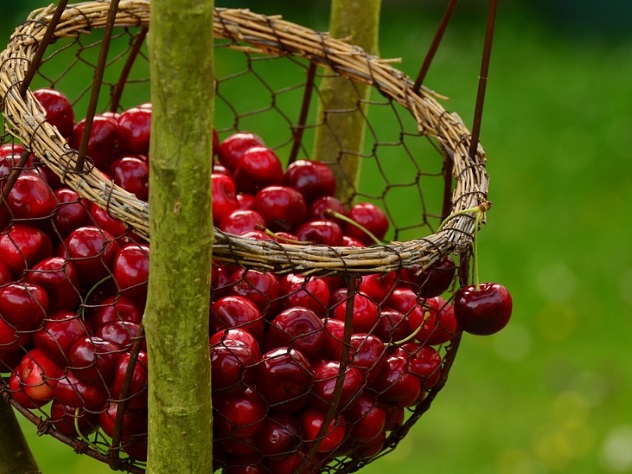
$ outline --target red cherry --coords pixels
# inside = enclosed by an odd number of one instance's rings
[[[361,282],[359,286],[359,291],[371,299],[377,304],[382,304],[397,286],[397,276],[396,272],[392,271],[387,273],[375,273],[362,276]]]
[[[220,163],[224,165],[228,169],[232,171],[236,168],[238,160],[243,153],[250,148],[264,146],[264,142],[260,137],[255,134],[246,132],[239,132],[228,137],[221,143],[217,149],[217,152]]]
[[[80,339],[90,335],[90,331],[82,319],[78,317],[76,313],[70,311],[62,310],[50,314],[46,319],[43,327],[33,334],[33,339],[34,345],[40,349],[60,367],[66,367],[69,363],[69,357],[70,351],[74,344]]]
[[[375,327],[374,334],[386,343],[401,341],[408,337],[412,332],[409,328],[408,323],[404,314],[394,309],[386,307],[386,308],[381,309],[377,325]]]
[[[97,387],[106,387],[110,385],[115,375],[115,367],[120,355],[120,348],[110,342],[94,336],[89,336],[77,340],[70,350],[69,355],[69,367],[73,372],[77,379],[84,383]]]
[[[57,201],[53,192],[49,185],[39,174],[33,172],[23,171],[17,179],[6,200],[7,205],[14,218],[18,219],[33,220],[41,219],[52,216],[57,205]]]
[[[356,333],[351,335],[349,343],[350,347],[348,358],[350,365],[357,368],[365,377],[368,382],[371,382],[381,373],[384,361],[387,356],[386,346],[375,334]],[[342,353],[337,356],[337,360],[341,359]]]
[[[247,149],[238,159],[234,171],[234,180],[238,190],[246,193],[255,194],[261,189],[268,186],[281,184],[283,177],[283,171],[281,163],[276,154],[270,149],[264,146],[260,146]]]
[[[313,220],[303,223],[295,232],[299,240],[312,243],[316,245],[343,246],[343,232],[339,225],[332,221],[324,220]]]
[[[9,369],[12,369],[19,361],[23,355],[23,353],[21,349],[26,347],[31,343],[33,331],[22,331],[18,330],[8,322],[0,315],[0,358],[4,361],[6,356],[6,360],[17,362],[14,364],[7,364]],[[17,351],[18,357],[18,361],[15,361],[11,354]]]
[[[0,146],[0,162],[3,162],[2,158],[9,156],[10,157],[17,157],[16,160],[20,158],[19,157],[24,150],[24,148],[21,144],[15,143],[6,143]],[[2,171],[1,176],[6,176],[6,175],[10,169],[6,170],[0,168]]]
[[[116,255],[113,265],[113,277],[121,293],[144,304],[147,295],[147,291],[149,268],[149,246],[145,244],[130,243],[123,246]]]
[[[331,407],[334,399],[336,385],[339,378],[343,380],[341,387],[340,397],[338,403],[339,410],[344,410],[352,398],[360,392],[365,382],[363,374],[358,368],[348,365],[342,373],[340,361],[324,361],[315,367],[314,372],[314,381],[310,397],[310,405],[325,412]]]
[[[229,396],[216,396],[213,401],[214,415],[214,430],[218,438],[225,438],[229,437],[245,439],[254,436],[263,428],[267,409],[266,404],[259,394],[255,391],[249,389],[237,394],[232,394]]]
[[[212,209],[213,221],[215,225],[220,225],[219,224],[223,218],[229,215],[234,211],[240,209],[239,203],[236,194],[236,189],[235,184],[231,178],[224,174],[219,174],[214,172],[211,177],[212,181]]]
[[[358,292],[353,298],[352,326],[355,333],[370,333],[378,322],[379,312],[379,307],[370,298]],[[345,321],[347,316],[347,301],[345,300],[334,308],[333,318]]]
[[[294,188],[304,196],[306,202],[310,202],[322,196],[334,196],[336,189],[336,184],[335,177],[332,170],[324,163],[318,161],[308,160],[297,160],[289,165],[283,177],[283,184]]]
[[[240,342],[251,348],[256,359],[259,359],[261,355],[259,344],[252,334],[240,328],[233,328],[217,331],[211,336],[209,341],[211,346],[219,345],[225,342]]]
[[[48,403],[51,400],[46,398],[39,400],[34,399],[25,393],[24,389],[17,371],[13,371],[9,377],[8,386],[8,392],[15,401],[21,406],[25,408],[32,409],[38,408]],[[21,355],[25,354],[21,351],[20,351]]]
[[[340,225],[344,225],[344,221],[338,219],[329,215],[330,211],[333,211],[344,216],[349,217],[350,213],[348,208],[339,200],[333,196],[321,196],[313,201],[308,208],[308,220],[334,220]]]
[[[342,349],[344,342],[345,323],[339,320],[330,318],[325,318],[323,321],[325,331],[324,356],[336,360],[340,360]]]
[[[405,407],[413,405],[418,399],[421,393],[421,382],[419,378],[407,370],[407,361],[404,357],[393,355],[386,358],[381,371],[372,383],[372,387],[379,393],[379,397],[384,403],[400,407]]]
[[[34,227],[28,225],[16,223],[11,226],[6,233],[0,234],[0,260],[2,260],[15,277],[19,277],[25,269],[33,267],[38,262],[51,256],[52,252],[52,243],[49,237],[42,231]]]
[[[300,416],[300,420],[307,443],[313,443],[317,440],[321,441],[317,450],[320,454],[334,451],[340,447],[346,436],[346,422],[342,415],[335,416],[331,421],[321,438],[319,438],[319,433],[325,420],[325,413],[310,407],[305,410]]]
[[[149,169],[146,162],[136,157],[130,156],[126,156],[116,160],[109,165],[107,171],[113,182],[125,190],[135,195],[140,200],[147,201],[149,194]]]
[[[31,350],[25,355],[20,363],[15,369],[15,373],[20,382],[20,386],[25,395],[36,402],[48,402],[53,398],[54,390],[62,371],[57,365],[40,350],[36,348]]]
[[[268,343],[270,348],[289,346],[298,350],[311,360],[321,356],[323,346],[325,342],[325,335],[323,323],[319,317],[311,310],[304,307],[298,306],[289,308],[281,312],[271,321],[267,336]]]
[[[58,203],[52,218],[52,225],[54,230],[59,236],[62,239],[66,238],[71,231],[77,228],[88,224],[88,211],[90,204],[87,200],[81,199],[78,193],[71,189],[62,187],[53,191]]]
[[[111,273],[111,269],[116,255],[119,250],[119,246],[110,233],[97,227],[91,226],[86,226],[74,230],[64,241],[65,247],[68,253],[68,258],[75,266],[84,285],[91,285],[101,280]]]
[[[382,210],[377,206],[371,203],[363,202],[353,206],[350,211],[350,218],[368,230],[379,240],[383,240],[389,227],[388,219]],[[354,225],[347,223],[345,227],[345,234],[356,238],[367,245],[375,244],[371,238],[361,229]]]
[[[301,435],[299,423],[295,415],[279,412],[269,413],[264,422],[263,426],[256,436],[256,443],[263,455],[267,457],[276,456],[291,452],[301,443]]]
[[[136,154],[148,154],[149,150],[152,112],[152,108],[146,108],[134,107],[124,111],[117,117],[116,122],[121,144],[121,149],[127,153]]]
[[[96,115],[93,119],[87,150],[87,156],[91,158],[95,166],[101,170],[105,170],[114,161],[120,156],[120,140],[117,122],[115,118],[100,115]],[[70,140],[70,144],[74,149],[79,150],[83,133],[85,126],[85,120],[81,120],[74,127]]]
[[[140,324],[128,321],[112,321],[101,326],[97,329],[94,335],[107,341],[111,342],[123,350],[130,350],[137,339],[144,338]],[[144,340],[141,346],[141,349],[146,351],[146,344]]]
[[[102,326],[108,323],[122,321],[140,324],[143,314],[143,307],[137,301],[122,295],[106,296],[101,302],[94,305],[89,313],[86,317],[86,322],[96,331]]]
[[[136,410],[130,409],[126,406],[123,416],[121,426],[121,440],[126,443],[138,437],[142,437],[147,434],[147,410]],[[117,425],[118,411],[120,408],[119,402],[109,402],[105,410],[102,411],[99,416],[99,425],[105,434],[110,437],[113,437]]]
[[[148,369],[147,352],[140,350],[132,370],[132,374],[130,382],[126,392],[123,391],[125,380],[129,365],[132,363],[132,357],[130,353],[126,352],[119,357],[114,370],[114,378],[110,388],[111,395],[116,400],[127,400],[127,408],[132,409],[143,409],[147,407],[147,395]]]
[[[512,299],[510,293],[503,285],[496,283],[483,283],[478,286],[473,285],[460,288],[455,295],[454,306],[456,318],[460,327],[471,334],[480,335],[491,335],[503,329],[509,322],[512,310]]]
[[[59,132],[64,138],[68,138],[72,133],[74,125],[74,113],[72,105],[67,97],[61,92],[51,89],[44,88],[33,91],[34,96],[42,106],[46,113],[46,121],[57,128]]]
[[[274,231],[290,231],[304,221],[306,213],[306,206],[305,201],[301,193],[294,189],[286,186],[269,186],[259,190],[255,197],[255,210],[263,216],[266,223],[269,228]]]
[[[375,439],[385,431],[387,413],[383,406],[379,404],[375,395],[369,391],[364,391],[351,405],[344,413],[345,416],[351,429],[350,434],[351,438],[360,442],[365,443]]]
[[[264,354],[256,368],[256,386],[259,391],[270,407],[283,412],[289,413],[297,411],[305,406],[314,376],[312,367],[307,358],[299,351],[286,347],[280,347]]]
[[[255,196],[248,194],[240,193],[236,195],[239,205],[239,209],[246,210],[254,210],[255,206]]]
[[[246,297],[256,305],[264,316],[275,314],[279,305],[278,299],[280,292],[280,285],[277,276],[271,272],[264,272],[252,269],[239,269],[231,275],[229,282],[229,294]]]
[[[53,400],[50,409],[50,422],[58,432],[70,437],[76,437],[79,433],[84,436],[91,434],[98,428],[98,413],[88,413],[85,409],[68,406],[63,404],[57,400]]]
[[[254,339],[251,343],[246,342],[242,339],[231,339],[227,336],[216,343],[211,343],[210,351],[212,371],[212,383],[213,393],[218,392],[233,393],[240,392],[253,385],[254,381],[254,366],[259,360],[260,354],[258,345]],[[221,331],[215,334],[222,334],[225,332]]]
[[[447,255],[423,271],[419,272],[418,267],[406,268],[402,280],[414,286],[415,293],[422,297],[429,298],[439,296],[448,290],[454,278],[456,267],[454,262],[451,256]]]
[[[60,310],[74,310],[78,305],[80,298],[80,287],[78,274],[73,264],[65,259],[58,257],[51,257],[42,260],[29,271],[26,274],[25,282],[39,285],[45,290],[50,297],[49,311],[52,312]]]
[[[260,339],[263,334],[264,328],[264,318],[260,310],[250,299],[245,296],[239,295],[230,295],[221,298],[211,304],[210,311],[210,326],[214,332],[226,329],[239,328],[252,334],[256,339]]]
[[[245,210],[239,209],[232,212],[228,215],[222,218],[219,224],[219,229],[224,232],[237,235],[241,235],[247,232],[255,230],[260,226],[266,227],[265,219],[257,212],[253,210]]]
[[[427,390],[435,386],[441,378],[441,370],[442,358],[438,351],[432,347],[423,345],[416,343],[406,343],[394,350],[394,355],[400,355],[408,359],[408,371],[418,376],[422,382],[422,389]]]
[[[44,318],[46,317],[49,305],[49,296],[43,288],[36,284],[24,283],[12,283],[8,285],[0,288],[0,314],[2,319],[8,324],[19,331],[27,331],[39,328],[43,325]]]
[[[70,407],[84,409],[94,413],[100,412],[105,406],[108,394],[104,387],[99,388],[85,383],[79,380],[74,376],[73,372],[69,370],[59,380],[55,388],[54,393],[55,401]]]
[[[326,282],[320,278],[311,278],[305,279],[302,275],[289,274],[284,276],[279,280],[280,288],[280,293],[283,298],[282,303],[283,308],[289,308],[299,306],[308,308],[321,318],[325,316],[328,310],[330,295],[330,291]]]
[[[409,327],[411,331],[417,331],[420,325],[421,329],[416,334],[415,338],[422,343],[430,345],[437,345],[445,343],[452,339],[457,334],[457,322],[454,309],[452,305],[441,297],[434,297],[424,301],[425,310],[423,314],[423,319],[420,319],[420,312],[413,312],[409,314],[408,319]]]
[[[128,230],[127,225],[119,219],[112,216],[108,210],[102,208],[95,203],[92,203],[89,208],[89,216],[91,224],[104,231],[110,234],[113,238],[117,239],[127,234]]]
[[[13,281],[13,278],[10,270],[0,259],[0,286],[3,286],[12,281]]]

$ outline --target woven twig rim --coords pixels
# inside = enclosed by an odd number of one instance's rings
[[[354,81],[369,84],[407,109],[417,122],[420,132],[435,139],[448,159],[452,159],[455,184],[452,199],[452,212],[478,206],[487,200],[488,178],[485,167],[485,152],[479,144],[475,157],[468,154],[471,133],[456,114],[447,112],[434,98],[432,92],[424,88],[415,93],[412,79],[378,58],[369,55],[360,48],[274,16],[258,15],[247,10],[215,9],[214,36],[246,44],[266,55],[295,55],[326,67]],[[7,48],[0,56],[0,96],[7,129],[83,197],[99,205],[129,225],[140,235],[149,240],[149,209],[147,204],[108,180],[95,168],[72,174],[79,152],[70,148],[57,129],[45,121],[45,112],[30,90],[22,98],[19,89],[54,11],[54,6],[32,12],[28,21],[13,34]],[[241,265],[279,272],[300,272],[305,274],[324,271],[385,272],[408,266],[427,267],[443,256],[461,250],[471,243],[476,219],[468,215],[456,215],[439,231],[421,239],[365,248],[281,244],[271,241],[262,241],[226,234],[216,229],[213,246],[213,258],[237,262]],[[87,2],[67,6],[54,33],[55,38],[85,34],[92,28],[103,28],[107,21],[109,2]],[[149,26],[150,2],[146,0],[121,0],[114,25],[121,27]]]

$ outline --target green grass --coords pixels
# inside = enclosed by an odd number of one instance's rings
[[[421,472],[482,474],[609,473],[632,473],[632,405],[632,373],[627,346],[632,327],[630,316],[632,309],[632,222],[628,208],[632,187],[632,41],[628,38],[611,40],[594,34],[587,36],[559,34],[539,17],[505,7],[501,12],[496,35],[481,139],[489,158],[491,210],[479,241],[481,279],[502,281],[513,293],[515,310],[512,322],[503,332],[488,338],[465,336],[448,382],[427,413],[394,452],[363,469],[365,473],[392,471],[404,474]],[[483,18],[460,14],[449,29],[426,84],[452,99],[445,105],[471,124],[482,40]],[[383,15],[381,56],[403,58],[399,68],[414,77],[439,16],[410,7],[405,11],[389,11]],[[44,474],[109,472],[108,468],[72,452],[52,439],[35,437],[33,426],[24,426]],[[322,12],[313,7],[304,12],[287,12],[286,18],[326,29]],[[267,14],[280,11],[266,3]]]

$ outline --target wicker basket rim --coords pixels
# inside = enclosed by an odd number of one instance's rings
[[[215,36],[245,44],[267,55],[291,55],[303,57],[354,81],[367,83],[406,108],[417,122],[420,133],[431,136],[438,142],[446,158],[452,160],[455,185],[452,197],[452,212],[475,207],[486,201],[488,188],[485,152],[479,143],[475,156],[469,157],[470,133],[458,115],[446,111],[435,99],[433,92],[423,88],[418,92],[414,92],[413,81],[388,63],[349,43],[284,20],[280,17],[260,15],[247,10],[216,8],[213,27]],[[96,203],[129,225],[140,235],[149,240],[148,204],[109,181],[96,168],[77,174],[66,171],[74,168],[78,152],[70,148],[57,129],[45,121],[45,112],[30,89],[23,98],[18,91],[54,11],[54,6],[34,11],[13,34],[7,47],[0,55],[0,96],[7,129],[84,198]],[[216,228],[213,244],[214,259],[236,261],[243,265],[271,271],[303,273],[349,271],[361,273],[390,271],[409,266],[427,267],[445,255],[462,250],[471,243],[475,222],[471,215],[456,215],[439,231],[424,238],[364,248],[293,245],[251,239],[223,233]],[[67,6],[55,31],[55,37],[75,36],[106,25],[110,2],[86,2]],[[123,27],[149,26],[150,0],[121,0],[114,26]]]

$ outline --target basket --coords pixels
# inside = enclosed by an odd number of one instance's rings
[[[263,240],[231,234],[216,228],[213,246],[213,259],[230,268],[276,275],[301,275],[305,284],[316,279],[339,280],[348,294],[356,294],[363,278],[373,275],[389,275],[396,281],[404,280],[404,275],[420,275],[448,257],[458,259],[460,283],[467,282],[471,243],[478,221],[470,215],[457,213],[487,203],[488,178],[485,167],[485,153],[480,145],[470,154],[470,132],[456,114],[447,112],[440,103],[440,96],[427,88],[416,88],[413,81],[386,61],[367,54],[356,46],[281,19],[244,10],[216,9],[214,26],[218,55],[239,56],[245,65],[233,72],[218,66],[216,128],[222,138],[247,129],[249,123],[272,115],[288,132],[270,147],[289,164],[300,153],[309,156],[308,143],[317,129],[328,126],[326,118],[321,121],[308,106],[319,99],[319,83],[328,76],[347,78],[352,84],[368,84],[373,91],[368,110],[381,109],[387,115],[384,138],[369,113],[365,152],[359,157],[366,172],[379,176],[371,187],[362,182],[345,204],[350,206],[354,200],[383,204],[391,229],[385,242],[363,247],[290,243],[286,240]],[[34,12],[14,34],[0,58],[0,96],[6,132],[2,141],[21,146],[36,157],[33,165],[18,163],[15,170],[45,169],[89,203],[94,203],[126,228],[117,238],[140,244],[149,243],[148,204],[109,179],[86,157],[70,146],[58,129],[46,121],[46,112],[33,93],[36,84],[63,90],[65,80],[80,66],[94,67],[94,51],[100,43],[89,38],[108,25],[109,2],[89,2],[68,6],[62,14],[29,90],[20,90],[42,45],[55,10],[54,6]],[[18,347],[0,344],[1,393],[43,432],[117,469],[142,473],[145,457],[122,433],[123,415],[114,416],[113,429],[105,434],[102,426],[89,435],[57,425],[48,405],[29,404],[28,398],[18,397],[10,381],[17,352],[21,357],[33,348],[33,342]],[[440,376],[411,403],[388,411],[390,427],[372,443],[351,443],[349,421],[344,449],[330,452],[305,448],[300,452],[304,463],[324,472],[350,472],[391,451],[428,408],[445,383],[460,341],[460,332],[454,328],[451,337],[431,346],[440,357]],[[148,82],[142,43],[149,24],[149,1],[121,1],[115,16],[113,44],[121,44],[105,67],[115,79],[104,79],[101,92],[103,110],[118,111],[146,102]],[[233,107],[231,95],[241,80],[253,80],[264,105],[254,102],[244,111]],[[235,448],[233,435],[219,436],[217,459],[226,466],[251,453],[247,442],[238,437],[246,449]],[[56,78],[46,72],[46,63],[57,56],[73,58],[70,67]],[[104,304],[96,291],[80,294],[78,307],[86,312]],[[138,367],[142,341],[136,336],[127,348],[129,373]],[[73,90],[75,111],[86,105],[91,77],[86,84]],[[412,194],[415,198],[406,202],[417,220],[398,222],[402,197]],[[341,386],[336,385],[336,402],[325,411],[330,420],[338,415]],[[349,355],[351,334],[347,331],[342,339],[343,354]],[[21,220],[10,212],[2,234]],[[291,69],[298,71],[284,85],[275,83]],[[344,150],[338,155],[324,160],[332,169],[339,163]],[[124,401],[130,398],[129,381],[117,395]],[[418,295],[417,303],[430,312],[429,299]],[[99,415],[107,411],[104,405],[86,411]],[[285,73],[265,76],[265,71],[278,69]],[[266,467],[274,471],[279,465],[265,460]],[[24,329],[29,335],[42,327]],[[365,333],[373,334],[378,329],[368,328]],[[63,372],[57,378],[68,383]]]

